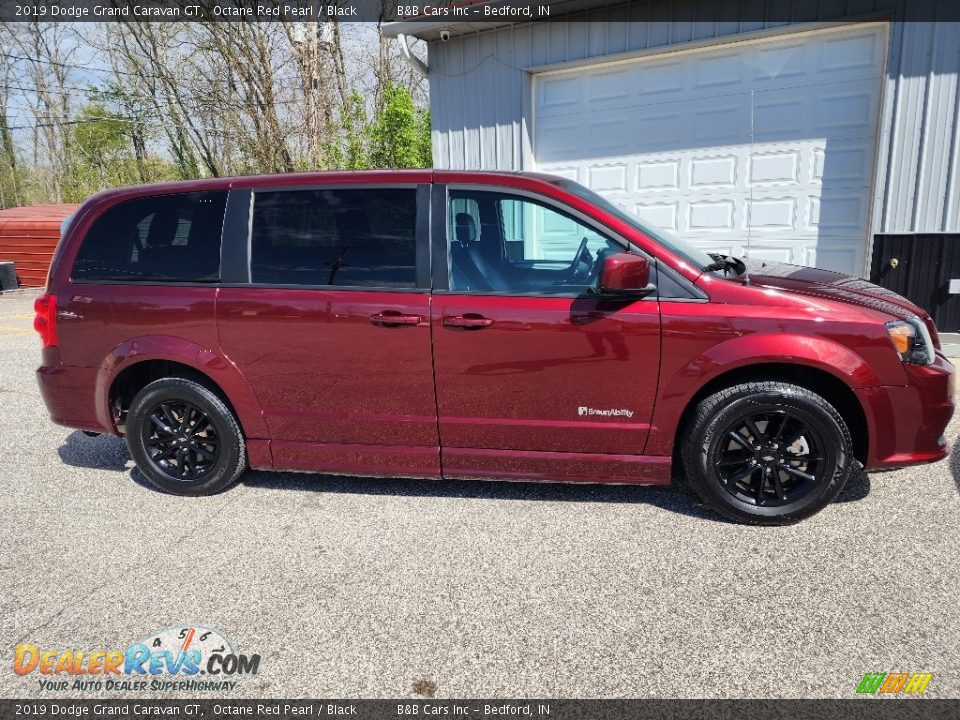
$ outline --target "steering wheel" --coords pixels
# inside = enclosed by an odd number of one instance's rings
[[[571,280],[575,282],[582,282],[588,279],[592,273],[594,263],[594,259],[588,248],[588,237],[583,237],[571,265]]]

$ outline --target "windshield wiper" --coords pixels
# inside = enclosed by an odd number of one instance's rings
[[[710,257],[715,258],[713,262],[701,268],[704,272],[717,271],[722,271],[726,272],[733,271],[733,275],[740,275],[746,268],[745,263],[741,260],[728,255],[711,254]]]

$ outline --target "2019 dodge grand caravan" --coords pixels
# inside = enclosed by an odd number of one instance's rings
[[[360,475],[662,484],[683,473],[704,502],[727,517],[750,523],[782,524],[808,517],[836,498],[858,461],[871,470],[939,460],[946,455],[945,429],[953,410],[954,368],[941,354],[932,318],[907,300],[861,280],[817,269],[709,255],[647,225],[571,180],[542,175],[427,170],[244,177],[138,187],[104,192],[86,201],[66,227],[35,315],[43,347],[38,379],[53,422],[90,432],[123,435],[139,469],[153,484],[173,494],[200,495],[221,491],[250,467]]]

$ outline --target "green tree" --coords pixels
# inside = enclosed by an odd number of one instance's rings
[[[420,167],[429,168],[433,166],[432,153],[431,126],[431,120],[429,111],[425,109],[418,109],[417,114],[417,125],[416,134],[418,165]]]
[[[151,110],[146,100],[136,88],[119,81],[114,81],[101,88],[93,88],[87,93],[91,102],[98,105],[106,105],[117,116],[122,116],[127,124],[123,131],[128,137],[136,164],[140,182],[148,182],[152,179],[148,171],[149,164],[147,147],[148,141],[153,134],[149,123]]]
[[[176,171],[175,178],[179,180],[194,179],[201,177],[199,160],[189,140],[186,130],[178,124],[174,129],[168,129],[166,132],[170,151],[173,157]]]
[[[91,103],[82,108],[67,128],[71,136],[70,141],[71,151],[65,161],[67,166],[63,184],[63,193],[65,201],[77,201],[102,188],[123,184],[124,180],[120,167],[123,162],[124,151],[128,148],[127,128],[122,119],[111,116],[110,112],[103,104]]]
[[[408,89],[396,84],[392,84],[385,87],[383,107],[370,130],[370,166],[378,168],[405,168],[428,167],[430,163],[429,145],[430,141],[429,125],[429,114],[415,107]]]
[[[112,114],[103,104],[91,103],[81,109],[75,120],[74,139],[77,146],[80,161],[98,167],[106,168],[123,158],[130,151],[129,133],[130,125],[126,119]]]
[[[68,159],[68,171],[65,180],[65,200],[79,201],[93,193],[106,188],[175,178],[179,174],[173,163],[148,155],[145,148],[138,150],[136,143],[144,138],[136,121],[111,110],[101,102],[94,101],[89,103],[78,112],[71,126],[71,155]]]
[[[341,124],[344,134],[343,147],[343,156],[338,166],[351,170],[364,169],[370,166],[369,151],[369,143],[370,127],[363,96],[359,91],[353,90],[349,97],[348,105]]]

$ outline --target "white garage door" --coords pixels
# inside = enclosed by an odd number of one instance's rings
[[[752,257],[818,266],[859,275],[864,270],[886,33],[884,25],[871,24],[786,36],[562,72],[539,74],[535,80],[534,152],[537,169],[575,179],[658,226],[666,228],[708,250],[742,256],[748,251]]]

